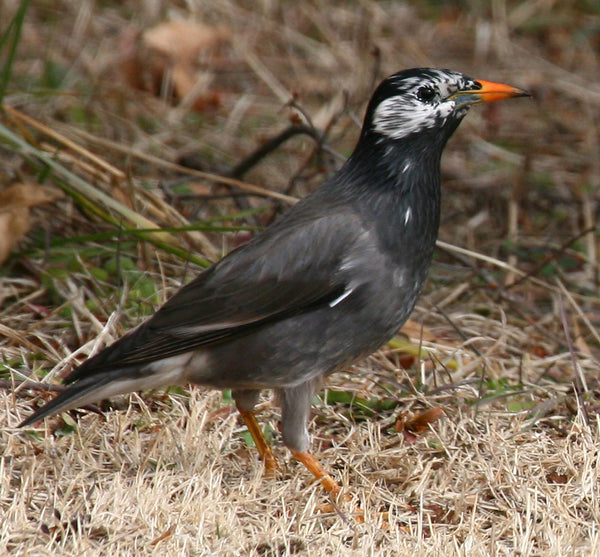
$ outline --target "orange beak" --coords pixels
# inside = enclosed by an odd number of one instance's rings
[[[485,102],[507,99],[507,98],[529,96],[531,95],[526,91],[509,85],[482,80],[475,80],[481,85],[481,89],[474,89],[459,91],[449,98],[455,100],[457,107]]]

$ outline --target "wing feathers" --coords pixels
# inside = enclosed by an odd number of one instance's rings
[[[349,287],[342,265],[358,240],[364,241],[365,231],[356,214],[346,211],[326,215],[312,220],[286,219],[286,226],[271,227],[252,242],[233,252],[185,286],[176,294],[149,320],[73,371],[64,381],[70,383],[111,372],[114,368],[135,367],[244,335],[266,324],[308,311],[321,305],[341,303]]]

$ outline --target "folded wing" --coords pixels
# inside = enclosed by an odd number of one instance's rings
[[[64,381],[70,383],[118,368],[134,367],[187,352],[243,335],[262,326],[337,300],[348,287],[341,265],[363,231],[356,215],[345,212],[335,215],[329,215],[307,222],[290,219],[285,227],[272,227],[252,242],[233,252],[185,286],[160,308],[153,317],[109,347],[74,370]]]

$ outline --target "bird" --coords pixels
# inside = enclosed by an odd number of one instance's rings
[[[396,334],[408,318],[424,286],[433,255],[440,221],[441,179],[440,164],[443,148],[473,104],[529,95],[525,90],[500,83],[474,79],[458,71],[432,68],[412,68],[395,73],[378,84],[369,102],[355,149],[340,169],[263,231],[191,280],[161,306],[153,316],[83,363],[63,379],[67,388],[19,425],[24,428],[51,415],[122,394],[176,385],[195,384],[217,389],[231,389],[234,401],[254,440],[266,472],[271,473],[279,467],[253,411],[262,390],[273,390],[281,410],[281,441],[332,496],[338,494],[341,488],[310,450],[308,426],[312,397],[327,376],[350,366],[380,348]]]

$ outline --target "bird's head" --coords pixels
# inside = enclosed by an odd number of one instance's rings
[[[417,68],[402,71],[387,78],[379,85],[372,98],[367,111],[363,133],[378,142],[389,140],[402,140],[418,134],[429,136],[433,133],[439,137],[442,146],[456,128],[471,106],[478,103],[529,95],[525,91],[508,85],[475,79],[456,71],[428,68]]]

